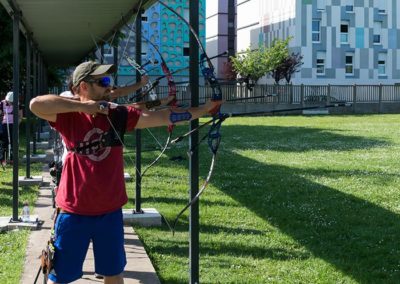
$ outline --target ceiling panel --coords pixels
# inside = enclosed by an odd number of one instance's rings
[[[96,42],[100,42],[108,40],[123,24],[123,19],[128,19],[135,15],[140,5],[141,0],[31,0],[1,0],[2,5],[11,13],[12,7],[20,10],[22,14],[22,21],[24,25],[33,34],[32,37],[37,44],[47,64],[53,66],[69,66],[77,63],[96,47]],[[143,0],[142,6],[144,10],[158,0]]]

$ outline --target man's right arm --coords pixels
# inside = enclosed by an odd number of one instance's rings
[[[44,95],[33,98],[30,102],[30,108],[32,112],[37,116],[41,118],[51,122],[55,122],[57,118],[57,114],[61,113],[76,112],[83,112],[89,114],[108,114],[108,108],[101,108],[100,106],[102,102],[91,101],[81,102],[83,101],[73,100],[54,95]]]
[[[141,80],[141,81],[134,84],[123,87],[119,87],[111,91],[111,99],[113,100],[120,97],[126,96],[135,92],[141,88],[148,83],[149,79],[148,76],[144,75]]]

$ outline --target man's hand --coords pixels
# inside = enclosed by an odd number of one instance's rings
[[[221,100],[216,101],[210,100],[206,102],[204,106],[208,113],[212,115],[214,115],[218,108],[218,107],[225,101]]]
[[[93,115],[101,114],[108,115],[109,111],[109,103],[105,101],[97,101],[89,100],[91,101],[86,101],[81,104],[84,104],[82,111],[88,114]]]
[[[149,77],[147,75],[143,75],[141,78],[140,85],[142,86],[146,85],[149,81]]]

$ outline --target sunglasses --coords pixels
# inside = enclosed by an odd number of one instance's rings
[[[112,81],[110,77],[106,76],[107,77],[104,77],[96,79],[86,79],[85,82],[91,83],[95,83],[99,86],[105,88],[109,87],[113,85]]]

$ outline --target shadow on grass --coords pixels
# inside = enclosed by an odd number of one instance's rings
[[[376,147],[381,147],[389,145],[389,142],[382,139],[367,139],[361,136],[352,136],[340,134],[344,130],[330,129],[331,130],[305,127],[291,127],[269,126],[224,126],[223,131],[223,140],[226,147],[231,148],[250,149],[267,150],[271,150],[283,152],[298,152],[318,150],[333,151],[346,151],[358,149],[368,149]]]
[[[182,207],[184,207],[188,202],[188,200],[183,200],[182,198],[164,197],[155,197],[154,199],[150,197],[142,197],[141,201],[144,203],[154,203],[154,202],[158,203],[177,204]],[[235,207],[238,205],[234,205],[231,203],[219,201],[213,201],[205,200],[203,204],[205,204],[208,206],[224,206]],[[131,204],[134,204],[134,198],[129,198]]]
[[[368,173],[358,171],[348,172],[298,169],[280,165],[261,163],[234,153],[234,149],[274,150],[284,152],[295,152],[316,150],[337,151],[349,151],[355,149],[368,149],[390,145],[387,141],[379,139],[370,139],[360,136],[345,136],[325,129],[305,128],[299,127],[227,126],[223,128],[224,136],[224,155],[220,155],[212,183],[227,195],[302,245],[314,256],[331,264],[360,283],[396,283],[400,277],[400,216],[373,203],[308,180],[305,176],[312,174],[329,177],[368,175]],[[249,244],[241,248],[225,246],[222,242],[216,247],[209,247],[207,243],[201,243],[201,252],[217,254],[228,252],[235,253],[238,249],[241,254],[256,258],[266,257],[283,259],[288,258],[307,258],[309,255],[290,251],[253,247]],[[187,254],[187,244],[172,244],[162,253]],[[247,178],[236,178],[227,186],[227,169],[240,169],[240,175]],[[215,228],[201,226],[201,232],[212,234]],[[178,230],[187,226],[180,224]],[[162,246],[151,249],[162,250]],[[200,159],[207,153],[202,152]],[[256,133],[257,139],[251,138]],[[173,156],[174,152],[165,154]],[[249,182],[256,181],[249,186]]]
[[[219,168],[223,170],[223,164],[233,163],[240,168],[241,174],[247,177],[245,180],[237,179],[235,184],[229,187],[224,186],[223,174],[215,175],[214,184],[223,192],[304,246],[314,255],[332,264],[346,274],[363,283],[368,282],[397,281],[400,277],[400,216],[388,210],[370,202],[309,180],[304,176],[315,175],[330,177],[336,177],[352,175],[357,176],[367,176],[371,173],[359,171],[348,172],[306,169],[300,169],[279,165],[260,163],[229,151],[225,157],[220,158],[221,164]],[[317,129],[299,128],[261,127],[258,132],[269,132],[276,151],[326,150],[345,151],[356,149],[366,149],[388,145],[384,140],[367,139],[363,137],[353,136],[344,136]],[[285,137],[294,135],[309,136],[306,143],[291,149]],[[245,183],[250,180],[260,181],[250,186]],[[290,145],[295,146],[300,138],[296,137]],[[279,136],[279,132],[285,133]],[[336,143],[327,143],[331,141]]]
[[[362,199],[335,190],[310,181],[302,177],[309,172],[281,166],[260,164],[252,160],[248,160],[242,157],[236,157],[242,165],[257,165],[264,176],[264,180],[268,180],[268,184],[261,186],[252,186],[250,194],[243,195],[243,187],[239,185],[234,188],[221,188],[223,192],[286,234],[291,236],[316,256],[334,265],[339,269],[361,282],[391,280],[400,279],[399,263],[400,255],[400,217],[392,212]],[[282,185],[281,177],[285,177],[285,185]]]

